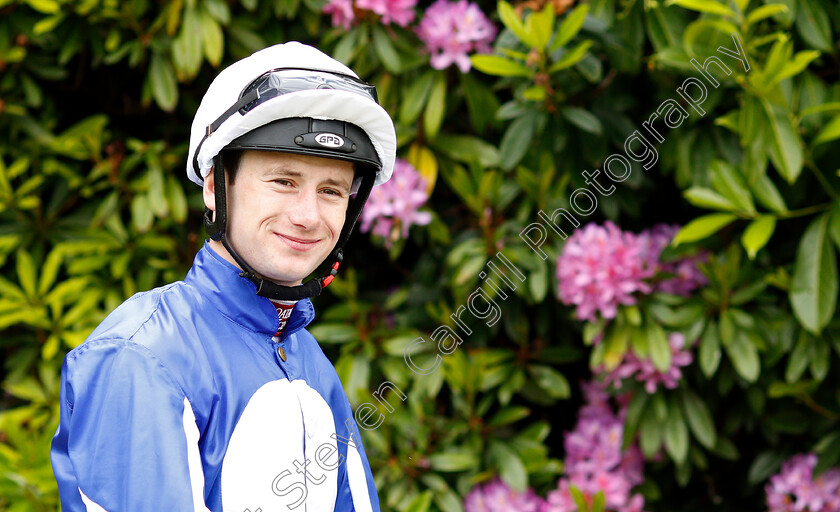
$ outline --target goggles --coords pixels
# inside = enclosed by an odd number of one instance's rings
[[[374,86],[352,76],[338,73],[294,68],[279,68],[266,73],[255,80],[243,90],[238,101],[207,127],[206,137],[214,132],[231,116],[236,112],[244,114],[270,99],[290,93],[308,90],[329,89],[344,91],[358,94],[370,99],[378,104],[378,98]]]

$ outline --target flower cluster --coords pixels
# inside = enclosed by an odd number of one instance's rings
[[[491,49],[490,45],[496,34],[496,28],[475,3],[462,0],[451,2],[447,0],[438,0],[426,10],[416,32],[431,54],[430,65],[436,69],[443,69],[455,63],[462,73],[466,73],[472,68],[468,54],[472,52],[489,53]]]
[[[529,488],[524,492],[518,492],[508,487],[504,482],[497,478],[483,485],[476,486],[467,496],[464,503],[465,512],[540,512],[544,501]]]
[[[660,224],[644,231],[638,235],[638,241],[642,246],[642,253],[647,265],[657,273],[672,276],[657,283],[655,291],[687,296],[695,289],[707,284],[707,277],[699,270],[698,265],[706,261],[708,255],[704,252],[672,261],[661,261],[661,252],[669,245],[679,230],[679,226]]]
[[[425,204],[429,197],[426,188],[426,181],[412,165],[401,159],[397,159],[391,179],[382,185],[374,187],[362,212],[360,231],[365,232],[371,231],[375,235],[384,237],[388,246],[395,240],[408,237],[409,228],[412,224],[419,225],[425,225],[431,222],[433,216],[428,212],[422,212],[418,209]]]
[[[354,0],[339,0],[328,0],[327,4],[323,7],[322,12],[331,15],[331,21],[333,26],[349,29],[356,18],[357,10],[373,12],[381,17],[380,21],[384,24],[394,23],[404,27],[411,23],[415,16],[415,7],[418,0]]]
[[[696,266],[706,258],[704,254],[667,262],[660,261],[661,252],[671,241],[679,227],[659,225],[638,235],[621,230],[609,220],[602,226],[591,223],[574,233],[568,240],[557,262],[557,273],[560,300],[565,304],[577,306],[576,312],[579,319],[596,321],[596,313],[609,320],[616,317],[618,305],[632,305],[637,303],[637,293],[648,294],[657,291],[687,295],[693,290],[706,283],[705,277]],[[658,275],[666,274],[667,278],[658,283],[652,283],[652,279]]]
[[[565,476],[559,480],[557,489],[550,491],[546,499],[542,499],[529,489],[524,492],[513,491],[498,478],[482,486],[476,486],[467,496],[464,503],[466,512],[577,512],[578,508],[572,496],[571,488],[576,487],[590,504],[596,494],[603,493],[607,510],[617,512],[643,512],[644,500],[642,495],[632,493],[632,488],[643,482],[643,454],[636,444],[626,450],[622,450],[624,424],[626,413],[626,401],[619,397],[620,406],[619,411],[615,412],[603,384],[594,381],[583,385],[585,403],[578,413],[578,422],[574,431],[566,433],[564,444],[566,455],[564,466]]]
[[[665,388],[672,389],[676,388],[682,377],[681,368],[690,364],[693,360],[693,355],[685,346],[685,337],[680,333],[672,333],[668,336],[672,355],[670,368],[664,372],[657,369],[649,358],[641,359],[631,351],[627,352],[622,361],[616,368],[606,374],[604,380],[605,384],[613,384],[616,388],[620,388],[622,380],[635,376],[636,380],[644,383],[645,390],[651,394],[655,393],[659,384],[663,384]],[[600,367],[595,372],[603,372],[604,368]]]
[[[645,499],[639,494],[632,494],[632,488],[643,481],[643,456],[639,448],[635,445],[622,452],[625,408],[615,413],[609,401],[609,396],[600,383],[593,382],[583,386],[586,403],[581,409],[575,430],[566,434],[564,445],[566,452],[564,471],[566,475],[558,482],[558,488],[548,494],[546,504],[541,512],[575,512],[577,508],[570,491],[572,485],[579,490],[589,502],[599,492],[603,493],[607,509],[619,512],[642,512]]]
[[[832,468],[814,479],[813,472],[817,462],[817,457],[813,454],[801,454],[793,457],[783,464],[781,473],[773,476],[765,488],[769,512],[835,512],[840,510],[840,469]]]

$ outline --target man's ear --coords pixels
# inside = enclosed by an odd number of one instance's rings
[[[214,170],[212,167],[209,174],[205,177],[203,187],[203,197],[205,205],[208,209],[215,212],[216,210],[215,187]]]

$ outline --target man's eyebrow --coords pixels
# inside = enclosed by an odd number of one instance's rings
[[[351,188],[352,182],[348,183],[343,180],[338,180],[334,178],[328,178],[322,181],[323,185],[324,184],[335,186],[340,188],[349,189]]]
[[[276,167],[267,169],[264,173],[266,176],[273,177],[281,176],[296,177],[301,177],[303,173],[284,167]]]
[[[273,178],[280,177],[302,177],[303,175],[301,172],[285,167],[268,168],[265,172],[265,176]],[[347,181],[334,178],[327,178],[321,181],[321,184],[329,185],[349,190],[352,186],[352,180],[348,183]]]

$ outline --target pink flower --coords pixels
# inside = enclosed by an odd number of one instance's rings
[[[468,53],[473,52],[489,53],[491,49],[490,45],[496,34],[496,29],[476,4],[465,0],[450,2],[446,0],[438,0],[426,10],[417,30],[418,35],[425,44],[431,55],[430,64],[436,69],[443,69],[455,63],[462,73],[466,73],[472,68]]]
[[[577,318],[596,321],[596,313],[607,319],[615,318],[619,304],[632,305],[636,303],[635,292],[649,293],[652,287],[645,281],[654,275],[636,235],[622,231],[610,221],[601,226],[590,223],[569,237],[557,262],[557,276],[559,283],[559,298],[564,304],[577,306]]]
[[[664,263],[660,258],[663,249],[668,245],[679,228],[675,226],[658,225],[637,235],[623,231],[609,221],[602,226],[590,223],[570,236],[557,262],[557,275],[559,287],[559,298],[564,304],[577,306],[576,312],[578,319],[595,321],[598,315],[606,319],[614,319],[619,305],[632,305],[636,303],[639,295],[660,291],[688,296],[695,288],[706,284],[706,278],[696,266],[706,258],[705,253]],[[668,277],[657,284],[655,277],[663,274]]]
[[[604,381],[608,384],[613,384],[616,388],[620,388],[623,379],[635,376],[636,380],[644,383],[645,390],[651,394],[655,393],[660,384],[669,389],[675,389],[682,377],[681,368],[689,365],[693,360],[693,356],[690,350],[684,349],[685,339],[681,333],[671,333],[668,337],[672,355],[671,366],[666,372],[660,372],[649,358],[641,359],[632,351],[626,353],[622,362],[613,370],[605,375]],[[601,365],[595,372],[603,372],[605,368]]]
[[[813,472],[817,462],[817,456],[811,453],[796,455],[783,464],[780,474],[774,475],[765,487],[767,503],[770,512],[834,512],[840,509],[840,469],[832,468],[814,479]]]
[[[331,20],[332,26],[336,27],[340,26],[346,30],[350,30],[351,24],[355,17],[353,10],[352,0],[328,0],[327,4],[322,8],[322,12],[326,14],[331,14],[332,18]]]
[[[642,245],[642,251],[648,265],[658,273],[662,273],[674,276],[658,283],[656,291],[679,295],[687,296],[695,289],[707,284],[707,277],[698,269],[698,264],[705,262],[708,255],[702,251],[695,255],[671,261],[661,261],[660,254],[671,242],[679,230],[679,226],[660,224],[639,234],[639,241]]]
[[[523,492],[519,492],[510,488],[501,480],[497,478],[482,485],[475,486],[467,496],[464,503],[465,512],[539,512],[543,504],[543,500],[534,493],[530,488]]]
[[[381,16],[381,22],[384,24],[396,23],[398,25],[405,27],[415,18],[415,7],[418,0],[356,0],[356,6],[360,8],[369,10]]]
[[[431,213],[418,211],[425,204],[429,197],[426,188],[426,181],[413,166],[401,159],[397,159],[392,177],[389,181],[373,189],[362,212],[360,231],[365,232],[371,231],[375,235],[384,237],[389,248],[393,240],[408,237],[410,225],[425,225],[431,222],[432,218]]]
[[[404,27],[414,20],[417,0],[357,0],[354,7],[371,11],[380,16],[381,23],[386,24],[394,23]],[[332,25],[336,27],[340,26],[346,30],[350,29],[355,17],[353,0],[329,0],[322,10],[323,14],[332,14]]]
[[[545,504],[541,512],[576,512],[577,508],[571,496],[571,487],[576,487],[590,502],[598,492],[603,493],[608,510],[622,512],[641,512],[644,502],[642,495],[631,495],[632,488],[643,481],[643,457],[638,447],[634,445],[622,451],[624,410],[615,413],[602,384],[594,382],[582,386],[586,402],[579,412],[578,423],[573,431],[566,433],[564,444],[566,454],[564,470],[565,476],[560,479],[557,489],[549,493]]]

